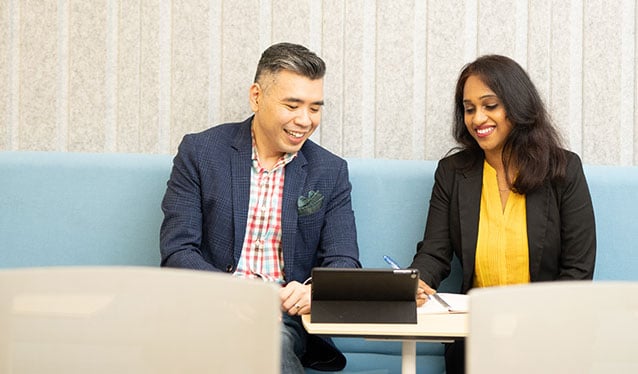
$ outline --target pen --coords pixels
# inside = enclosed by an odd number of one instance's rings
[[[386,255],[383,256],[384,261],[390,265],[393,269],[401,269],[401,268],[393,259]]]
[[[433,294],[428,296],[434,298],[435,300],[449,311],[452,311],[452,307],[441,297],[436,293]]]

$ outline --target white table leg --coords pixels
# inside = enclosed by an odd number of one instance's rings
[[[402,374],[416,374],[416,340],[404,340],[402,344]]]

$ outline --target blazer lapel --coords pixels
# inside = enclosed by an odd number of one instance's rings
[[[282,239],[281,244],[283,249],[284,265],[284,269],[295,269],[294,259],[295,239],[296,237],[298,213],[297,208],[297,199],[302,195],[303,189],[306,183],[307,173],[305,168],[307,161],[300,149],[297,154],[296,158],[286,165],[282,206]],[[286,281],[288,278],[292,274],[285,274]]]
[[[246,231],[246,226],[250,194],[251,165],[252,149],[251,125],[252,117],[242,124],[233,141],[232,145],[234,152],[231,156],[231,179],[232,187],[231,191],[232,195],[235,239],[234,237],[234,259],[238,261],[241,254],[244,239]]]
[[[462,266],[467,271],[464,271],[463,289],[466,290],[472,285],[472,280],[474,272],[476,248],[478,232],[478,226],[482,185],[483,163],[477,163],[477,166],[465,172],[460,172],[459,179],[458,201],[459,207],[459,216],[461,239]]]
[[[542,187],[526,195],[527,227],[530,277],[533,282],[539,275],[547,226],[549,221],[548,217],[549,211],[549,200],[551,196],[551,189],[546,183]],[[540,217],[540,219],[533,219],[536,217]]]

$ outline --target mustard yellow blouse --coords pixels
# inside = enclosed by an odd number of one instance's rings
[[[526,223],[526,200],[525,196],[510,191],[504,210],[499,193],[496,170],[484,161],[484,167],[477,244],[475,262],[475,270],[474,287],[483,287],[526,283],[530,283],[528,241]]]

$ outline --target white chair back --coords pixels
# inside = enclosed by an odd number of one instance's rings
[[[180,373],[278,373],[280,369],[280,311],[276,288],[266,283],[236,279],[228,275],[186,270],[132,267],[76,267],[72,268],[41,268],[0,270],[0,374],[44,374],[129,373],[141,374]]]
[[[602,282],[574,281],[540,283],[517,286],[472,289],[469,294],[470,310],[466,357],[467,374],[574,373],[638,373],[638,282]]]

